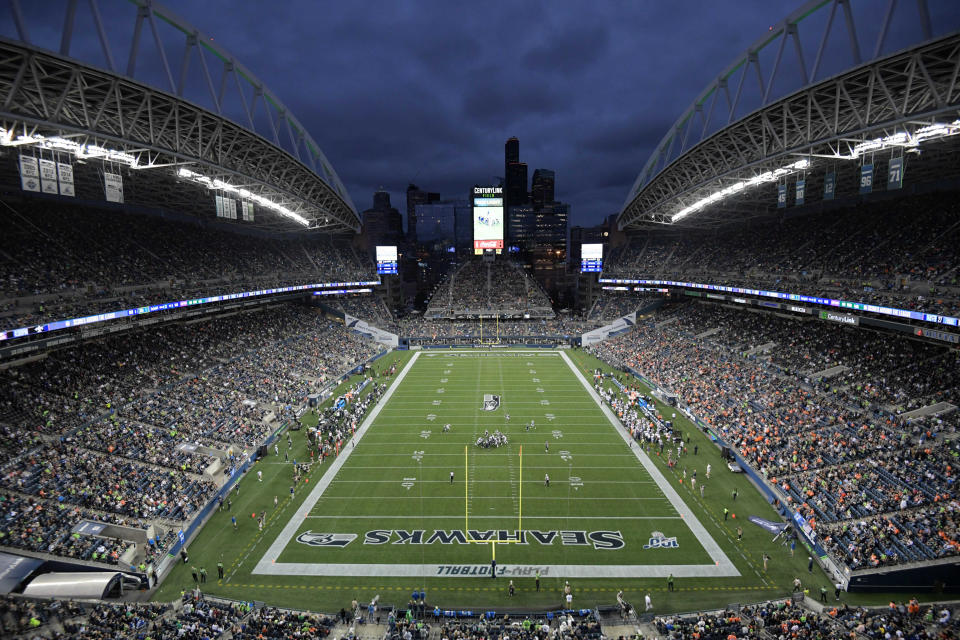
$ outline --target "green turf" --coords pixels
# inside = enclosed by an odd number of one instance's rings
[[[627,544],[621,552],[596,553],[594,549],[551,544],[502,545],[496,550],[500,564],[613,564],[710,563],[707,555],[598,408],[554,352],[546,356],[455,358],[424,354],[381,413],[374,427],[351,453],[350,458],[298,531],[356,533],[361,539],[368,530],[433,530],[621,530]],[[277,562],[421,563],[426,556],[433,563],[486,564],[493,551],[485,544],[415,545],[349,545],[341,549],[323,549],[291,543]],[[636,554],[654,529],[678,536],[682,554],[663,549]],[[485,431],[504,431],[511,441],[504,447],[485,450],[474,445],[477,437]],[[491,413],[481,410],[483,393],[502,395],[501,408]],[[664,519],[642,521],[644,528],[638,526],[637,516]],[[545,473],[553,478],[550,487],[544,485]],[[445,423],[453,425],[449,434],[441,431]]]
[[[540,356],[459,358],[424,351],[311,512],[298,531],[357,533],[358,539],[341,549],[309,547],[291,540],[276,562],[386,564],[489,563],[491,546],[478,544],[428,545],[393,544],[363,545],[364,533],[374,530],[466,530],[465,517],[470,516],[469,529],[620,530],[626,545],[619,551],[558,544],[496,545],[500,564],[602,565],[703,564],[710,561],[699,540],[676,518],[677,514],[561,358]],[[302,577],[253,574],[253,569],[329,465],[315,465],[294,497],[290,498],[290,467],[281,463],[283,450],[259,464],[264,482],[249,473],[232,503],[240,525],[234,533],[228,513],[216,513],[190,547],[191,562],[208,568],[207,591],[224,596],[316,610],[335,611],[352,599],[367,600],[379,593],[382,602],[403,605],[415,588],[428,591],[428,601],[447,608],[558,607],[563,576],[544,578],[541,592],[534,591],[532,578],[516,579],[517,596],[506,596],[506,580],[440,577]],[[742,474],[729,474],[708,438],[679,416],[676,423],[700,449],[671,471],[655,453],[651,457],[742,574],[736,578],[677,578],[675,592],[667,593],[665,579],[584,578],[573,581],[576,606],[612,603],[617,589],[624,589],[628,600],[639,602],[649,590],[658,612],[699,609],[784,595],[797,575],[814,594],[829,581],[816,566],[809,575],[806,551],[798,547],[795,559],[765,531],[745,520],[750,514],[775,519],[773,510]],[[188,566],[179,565],[168,577],[154,598],[165,601],[193,585]],[[682,468],[697,468],[702,482],[707,462],[714,468],[703,499],[680,480]],[[511,444],[499,449],[479,449],[472,444],[483,429],[506,431]],[[654,529],[677,537],[678,549],[642,549]],[[572,360],[586,377],[601,363],[583,352],[569,351]],[[480,410],[484,393],[501,394],[502,407],[493,413]],[[404,365],[411,353],[401,352],[383,358],[377,366]],[[305,437],[294,433],[291,457],[305,459]],[[267,526],[261,535],[250,513],[268,510]],[[226,580],[215,581],[217,559],[226,565]],[[764,552],[773,557],[766,572],[761,565]],[[723,521],[724,506],[738,517]],[[743,542],[736,542],[737,524],[743,527]],[[864,597],[844,596],[850,603],[867,601]],[[551,487],[544,487],[543,474],[550,473]],[[447,421],[454,426],[448,434],[440,432]],[[536,430],[524,429],[531,418],[536,421]]]

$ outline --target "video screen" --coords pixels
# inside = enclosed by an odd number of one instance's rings
[[[379,275],[390,274],[398,274],[398,269],[397,263],[398,257],[397,246],[376,246],[375,250],[377,266],[377,272]]]
[[[504,216],[502,187],[474,187],[473,210],[473,231],[474,251],[477,255],[482,254],[484,250],[495,250],[498,254],[504,249]]]
[[[581,273],[594,272],[601,272],[603,264],[603,244],[589,244],[585,243],[581,245]]]

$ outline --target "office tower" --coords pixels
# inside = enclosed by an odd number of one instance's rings
[[[532,180],[531,191],[531,202],[536,209],[541,209],[555,200],[555,176],[554,171],[540,168],[534,171]]]
[[[407,189],[406,196],[407,230],[407,237],[408,241],[415,244],[418,240],[418,222],[416,212],[417,205],[424,204],[428,204],[440,201],[440,194],[421,190],[417,185],[410,183]]]
[[[380,188],[374,195],[372,208],[365,210],[362,214],[363,233],[368,251],[372,252],[375,245],[399,245],[403,238],[402,217],[398,210],[391,206],[389,193]]]

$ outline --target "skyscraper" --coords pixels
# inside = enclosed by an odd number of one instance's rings
[[[554,171],[543,168],[534,170],[531,188],[531,202],[536,209],[542,209],[547,205],[555,201],[555,176]]]
[[[443,200],[426,204],[417,204],[416,209],[418,244],[430,246],[439,244],[444,249],[455,246],[458,230],[458,215],[462,220],[465,216],[468,223],[467,228],[461,231],[472,234],[472,205],[467,199],[459,200]],[[469,238],[465,244],[471,243]]]
[[[406,191],[407,225],[407,239],[412,243],[417,243],[417,223],[416,206],[420,204],[428,204],[440,201],[440,194],[421,190],[417,185],[410,183]]]
[[[505,206],[519,206],[527,203],[527,164],[522,162],[512,162],[507,165],[507,169],[504,192],[505,192]]]
[[[512,162],[519,162],[519,140],[515,137],[510,137],[505,144],[505,166]]]
[[[398,210],[391,206],[389,193],[381,189],[374,193],[373,207],[364,211],[362,215],[363,233],[365,237],[367,250],[371,252],[376,245],[398,245],[403,239],[402,218]]]
[[[506,141],[505,146],[504,191],[504,211],[508,212],[510,207],[523,205],[527,203],[527,165],[519,161],[519,140],[515,137],[511,137]]]
[[[521,260],[528,260],[535,246],[536,234],[536,212],[530,204],[510,207],[508,211],[508,233],[510,246],[518,247]]]
[[[535,211],[535,240],[533,252],[533,275],[552,296],[558,295],[560,289],[564,286],[567,256],[567,229],[570,207],[564,203],[555,202]]]

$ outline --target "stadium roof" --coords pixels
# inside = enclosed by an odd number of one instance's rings
[[[143,0],[109,2],[112,19],[128,11],[127,34],[108,34],[97,2],[52,4],[40,24],[28,24],[18,0],[11,1],[9,17],[17,38],[0,38],[0,146],[20,153],[64,161],[68,158],[101,165],[105,171],[122,170],[125,179],[138,182],[162,201],[149,203],[162,206],[165,192],[168,206],[181,208],[180,185],[187,183],[255,204],[257,213],[250,224],[274,230],[316,229],[326,231],[359,230],[360,218],[342,182],[310,134],[263,82],[209,37],[159,3]],[[198,204],[209,216],[215,211],[212,193]],[[130,42],[121,64],[115,42]],[[77,40],[94,38],[98,46],[77,47]],[[79,29],[82,17],[94,29]]]
[[[896,2],[885,3],[884,11],[869,11],[856,23],[851,7],[853,0],[810,0],[777,25],[740,55],[717,76],[669,129],[635,181],[617,221],[621,228],[714,227],[742,218],[765,214],[777,207],[777,191],[771,185],[792,185],[808,176],[821,180],[826,173],[847,174],[851,165],[880,163],[932,144],[943,147],[943,142],[960,132],[960,31],[936,34],[956,25],[933,25],[925,0],[899,8]],[[894,19],[915,22],[921,41],[891,53],[890,26]],[[835,63],[841,52],[852,64],[830,77],[825,77],[826,58]],[[761,68],[761,51],[772,57],[767,75]],[[800,26],[811,39],[814,48],[805,49]],[[865,54],[861,46],[871,44]]]

